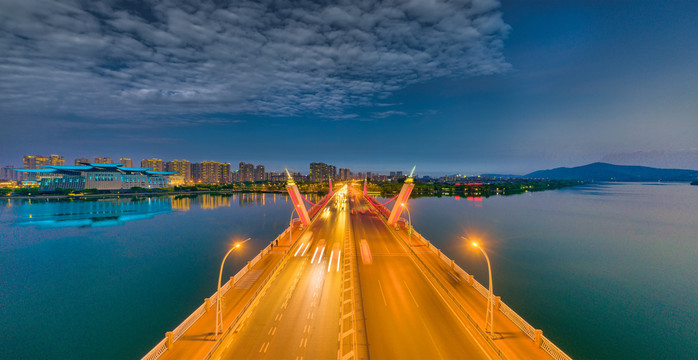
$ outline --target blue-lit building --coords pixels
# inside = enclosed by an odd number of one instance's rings
[[[112,190],[130,189],[134,187],[149,188],[160,188],[169,186],[169,176],[177,173],[173,172],[165,172],[153,171],[148,168],[135,168],[125,167],[121,164],[105,164],[86,163],[75,166],[62,166],[40,165],[41,169],[16,169],[14,170],[31,174],[39,183],[39,192],[49,192],[58,189],[72,189],[80,191],[85,189]]]

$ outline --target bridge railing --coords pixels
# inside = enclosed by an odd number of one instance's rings
[[[557,360],[573,360],[543,335],[541,330],[537,330],[526,321],[500,299],[498,309],[504,315],[551,357]],[[419,240],[433,252],[437,255],[439,259],[445,263],[465,279],[467,279],[469,284],[482,296],[487,300],[489,290],[477,281],[473,276],[469,274],[457,265],[437,248],[434,246],[420,234],[413,230],[412,236]],[[539,334],[537,339],[536,334]]]
[[[225,295],[244,275],[266,255],[272,250],[272,244],[276,243],[290,231],[290,228],[287,228],[271,243],[265,248],[245,266],[241,269],[223,285],[221,286],[220,295],[217,290],[209,298],[205,299],[204,303],[200,306],[179,325],[171,332],[166,333],[166,337],[162,340],[150,351],[141,360],[155,360],[161,357],[168,349],[172,347],[175,342],[180,339],[182,335],[208,311],[215,305],[219,298]]]
[[[573,360],[543,335],[541,330],[537,330],[527,322],[500,299],[498,309],[504,315],[543,350],[554,359],[559,360]],[[419,233],[413,230],[412,237],[422,242],[422,244],[432,251],[443,262],[457,273],[464,279],[467,279],[468,284],[474,288],[480,295],[487,299],[489,291],[472,276],[462,269],[444,254]],[[374,208],[387,217],[381,210],[386,210],[385,207],[380,205],[373,199],[367,197],[368,201],[372,204]]]

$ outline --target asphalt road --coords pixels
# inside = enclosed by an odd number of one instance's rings
[[[338,347],[341,277],[338,267],[348,213],[331,203],[328,208],[306,231],[307,236],[302,237],[291,250],[290,259],[239,331],[226,337],[211,359],[337,359]]]
[[[361,210],[369,208],[364,200],[355,199],[356,215],[350,215],[357,249],[362,252],[359,270],[365,320],[368,338],[370,359],[490,359],[485,345],[476,340],[479,336],[474,329],[468,328],[461,318],[454,314],[453,307],[434,287],[411,258],[406,247],[392,236],[383,222],[375,215],[370,213],[362,214]],[[362,243],[368,244],[360,249]],[[364,254],[370,250],[370,256]]]

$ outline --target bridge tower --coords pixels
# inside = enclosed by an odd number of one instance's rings
[[[400,217],[403,207],[401,204],[406,204],[407,201],[414,187],[413,179],[412,176],[416,166],[414,166],[409,176],[405,181],[398,196],[395,201],[391,212],[388,219],[388,224],[393,227],[397,222]]]
[[[363,196],[366,197],[368,196],[367,189],[367,177],[364,182],[363,192]]]
[[[332,196],[334,194],[333,187],[332,178],[330,177],[328,177],[329,181],[329,191],[328,196]]]
[[[308,226],[310,222],[310,218],[307,211],[301,195],[299,191],[288,170],[286,170],[288,178],[287,183],[287,189],[290,196],[294,205],[295,210],[296,210],[301,221],[304,227]]]

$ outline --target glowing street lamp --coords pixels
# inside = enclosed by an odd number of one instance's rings
[[[491,336],[495,335],[494,334],[494,297],[493,292],[492,273],[491,268],[490,261],[485,251],[478,242],[474,241],[470,245],[479,249],[485,257],[488,266],[489,280],[489,284],[488,299],[485,323],[485,332],[488,332],[488,328]]]
[[[408,215],[408,239],[411,245],[412,224],[411,226],[411,215],[409,211],[408,207],[405,206],[405,203],[401,203],[401,206],[407,211]]]
[[[225,255],[221,264],[219,275],[217,291],[218,297],[217,301],[216,322],[216,334],[215,339],[217,340],[220,332],[222,329],[222,315],[221,308],[222,298],[220,290],[221,288],[221,283],[222,273],[225,261],[230,253],[234,250],[239,249],[241,245],[252,238],[248,238],[240,242],[237,242]]]

